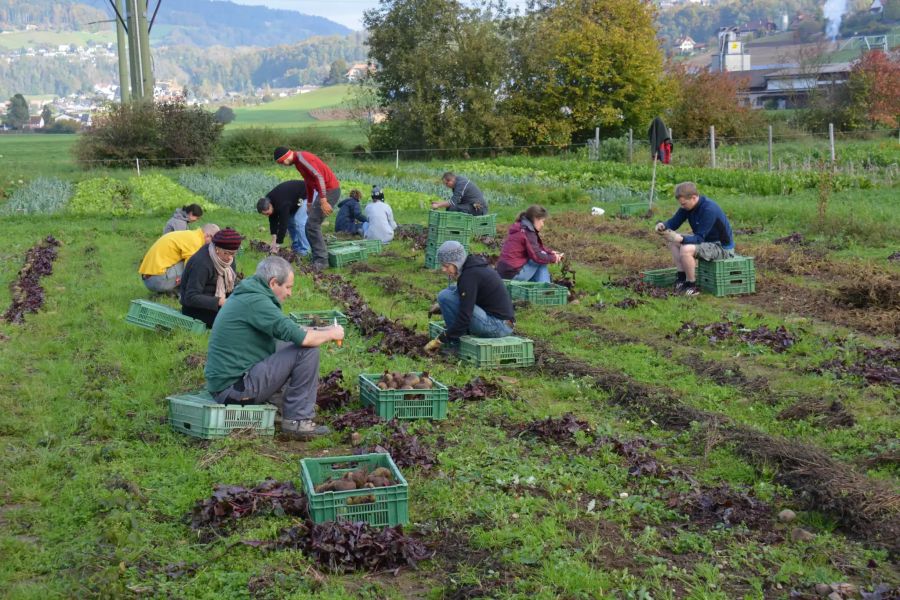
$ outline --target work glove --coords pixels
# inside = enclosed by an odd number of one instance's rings
[[[428,342],[424,347],[424,352],[433,352],[437,350],[441,347],[442,343],[439,338],[435,338]]]
[[[332,214],[333,210],[326,198],[322,197],[320,200],[320,206],[324,216],[329,216]]]
[[[662,234],[666,229],[666,225],[662,222],[658,222],[655,226],[655,231],[658,233]]]
[[[664,238],[667,242],[674,243],[681,243],[683,239],[681,235],[674,231],[670,230],[665,230],[662,234]]]

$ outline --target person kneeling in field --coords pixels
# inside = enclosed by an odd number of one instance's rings
[[[153,244],[145,255],[138,270],[147,289],[153,292],[160,293],[172,292],[180,285],[185,263],[219,231],[219,227],[214,224],[205,224],[198,230],[173,231],[162,236]]]
[[[223,404],[256,404],[268,402],[284,387],[284,398],[281,425],[282,434],[295,439],[307,439],[329,433],[329,427],[316,425],[314,421],[319,375],[319,346],[327,342],[343,340],[345,330],[339,325],[318,329],[300,327],[281,312],[282,302],[291,296],[294,283],[294,273],[290,264],[281,257],[269,256],[258,264],[255,274],[241,282],[219,312],[210,335],[205,373],[208,390],[216,402]]]
[[[234,267],[234,258],[241,245],[242,239],[239,233],[233,229],[225,228],[216,233],[210,242],[188,260],[182,278],[180,299],[183,314],[202,321],[211,329],[218,312],[234,289],[236,280],[236,271]]]
[[[515,316],[511,299],[501,278],[482,256],[467,254],[465,248],[457,241],[446,241],[438,248],[437,257],[441,270],[451,278],[457,280],[457,284],[448,286],[438,294],[437,299],[446,327],[445,332],[424,346],[426,351],[436,350],[444,343],[456,346],[461,336],[469,334],[477,337],[496,338],[508,336],[513,333]]]
[[[548,265],[560,262],[565,255],[546,248],[543,244],[540,234],[548,214],[545,208],[538,205],[532,205],[518,216],[516,222],[510,226],[507,237],[503,244],[496,269],[502,278],[519,281],[547,283],[551,281]]]
[[[367,217],[363,214],[360,204],[361,192],[355,189],[350,192],[349,198],[342,200],[338,203],[338,211],[335,223],[335,232],[340,233],[347,233],[353,235],[362,235],[364,224],[368,221]]]
[[[190,204],[178,209],[176,209],[173,214],[164,227],[163,235],[172,231],[183,231],[189,229],[188,225],[198,220],[203,214],[203,210],[201,206],[197,204]]]
[[[373,186],[371,194],[372,201],[365,207],[365,214],[368,222],[364,224],[363,229],[365,239],[373,239],[378,240],[385,244],[392,241],[397,224],[394,218],[391,207],[385,201],[384,193],[377,186]]]
[[[680,207],[670,219],[656,224],[655,231],[664,238],[677,268],[675,291],[689,297],[700,294],[696,281],[697,258],[712,261],[725,259],[734,257],[734,240],[730,224],[722,209],[710,199],[699,194],[696,184],[692,182],[682,182],[675,187],[675,195]],[[675,231],[687,220],[691,226],[692,235],[683,236]]]

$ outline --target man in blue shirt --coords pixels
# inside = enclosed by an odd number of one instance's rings
[[[734,257],[734,240],[730,223],[721,208],[712,200],[699,194],[696,184],[692,182],[682,182],[675,187],[675,195],[680,207],[670,219],[656,224],[655,231],[665,239],[677,268],[675,291],[688,296],[698,295],[700,292],[696,284],[697,259],[710,261],[726,259]],[[692,235],[683,236],[676,231],[687,220],[692,228]]]

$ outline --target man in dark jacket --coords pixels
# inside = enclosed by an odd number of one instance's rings
[[[696,185],[692,182],[682,182],[675,187],[675,195],[680,207],[670,219],[656,224],[655,231],[665,239],[677,268],[675,291],[688,296],[698,295],[700,292],[696,284],[697,259],[712,261],[725,259],[734,257],[734,240],[730,224],[722,209],[712,200],[704,196],[700,196]],[[692,228],[692,235],[683,236],[675,231],[687,220]]]
[[[468,256],[464,247],[457,241],[447,241],[440,246],[436,257],[441,266],[441,270],[451,278],[457,280],[457,285],[448,286],[438,294],[437,299],[446,327],[445,332],[424,346],[426,351],[436,350],[442,343],[457,344],[461,336],[470,334],[477,337],[494,338],[505,337],[513,333],[515,315],[511,299],[501,278],[483,257],[476,255]]]
[[[322,328],[302,328],[282,313],[282,302],[292,295],[294,275],[291,265],[281,257],[269,256],[258,264],[255,274],[242,281],[220,311],[210,335],[205,370],[208,391],[219,404],[257,404],[270,401],[283,388],[283,412],[281,422],[282,435],[300,440],[329,433],[330,428],[314,423],[319,373],[319,345],[344,339],[344,329],[339,325]]]
[[[307,190],[304,181],[298,180],[291,180],[280,183],[257,202],[257,211],[269,219],[270,232],[272,239],[270,244],[272,253],[276,253],[279,246],[283,243],[285,234],[289,232],[292,242],[291,247],[294,252],[304,256],[310,252],[310,245],[306,237],[305,228],[307,220]]]
[[[181,280],[180,293],[183,314],[203,321],[208,328],[212,327],[219,310],[233,290],[236,282],[236,271],[234,267],[234,257],[241,245],[242,239],[238,232],[230,228],[220,230],[214,235],[210,243],[204,246],[188,260]]]
[[[367,222],[367,218],[362,212],[360,205],[361,192],[355,189],[350,192],[350,197],[341,201],[338,205],[338,212],[335,223],[335,231],[359,236],[362,232],[362,223]]]
[[[435,210],[443,208],[451,212],[463,212],[475,216],[480,216],[488,214],[488,207],[483,195],[479,188],[465,177],[456,175],[451,172],[446,172],[442,177],[443,184],[448,188],[452,189],[453,193],[449,201],[443,201],[433,202],[431,206]]]

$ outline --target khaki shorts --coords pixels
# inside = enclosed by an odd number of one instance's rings
[[[722,247],[721,243],[717,242],[706,242],[696,245],[695,256],[703,260],[709,261],[722,260],[732,258],[736,255],[735,254],[733,249],[726,249]]]

